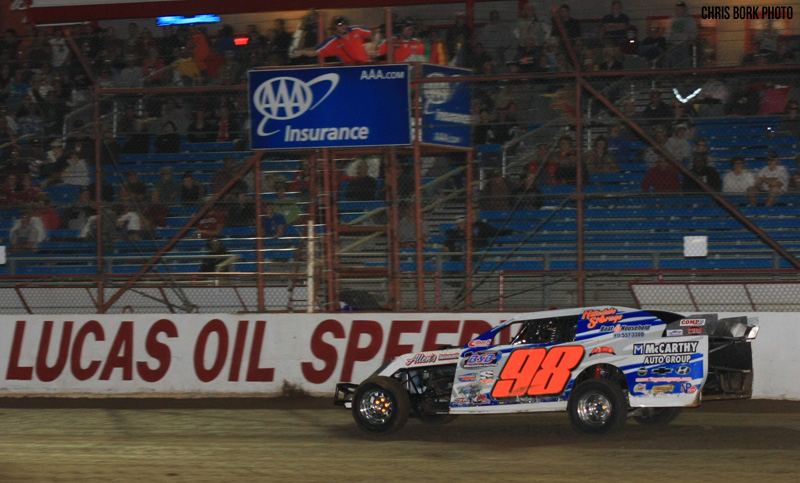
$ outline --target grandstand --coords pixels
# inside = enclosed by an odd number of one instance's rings
[[[513,121],[493,119],[487,127],[500,141],[461,150],[420,143],[393,148],[250,151],[244,71],[283,66],[276,53],[235,46],[236,60],[213,51],[210,68],[193,80],[181,75],[156,38],[108,39],[78,25],[65,29],[73,61],[52,70],[52,53],[35,39],[1,39],[10,65],[0,104],[16,127],[0,138],[2,178],[21,173],[11,160],[14,150],[32,167],[48,169],[47,151],[54,139],[74,149],[76,139],[91,139],[87,169],[92,182],[100,177],[114,188],[113,199],[101,203],[101,224],[70,226],[64,218],[88,187],[45,172],[34,178],[34,187],[1,192],[0,237],[7,246],[6,263],[0,266],[0,298],[13,311],[54,313],[81,298],[80,310],[91,312],[156,311],[159,304],[175,311],[254,311],[339,310],[342,292],[368,292],[389,310],[525,310],[609,303],[636,305],[631,281],[792,281],[798,272],[800,185],[781,194],[774,206],[753,206],[746,193],[687,192],[643,193],[641,183],[648,170],[647,149],[668,158],[683,178],[693,179],[689,162],[654,144],[655,125],[670,131],[678,123],[690,126],[689,148],[694,150],[694,139],[704,138],[721,178],[728,174],[730,157],[743,156],[748,172],[766,167],[768,152],[776,152],[789,174],[797,171],[799,125],[784,110],[790,99],[800,99],[795,81],[800,65],[788,56],[771,64],[744,58],[724,67],[704,49],[693,49],[690,65],[673,65],[619,50],[624,69],[611,73],[587,69],[524,71],[501,67],[460,80],[460,89],[470,89],[475,109],[503,110],[510,99],[520,108]],[[594,141],[621,120],[630,150],[614,172],[585,174],[583,163]],[[152,42],[162,63],[131,85],[100,85],[99,65],[112,65],[113,79],[124,79],[122,59],[83,46],[106,41],[143,66],[147,49],[136,42]],[[570,177],[539,178],[540,208],[523,207],[512,191],[545,145],[548,158],[578,170]],[[206,194],[194,202],[177,197],[155,203],[128,184],[127,173],[134,170],[148,193],[159,189],[163,168],[169,166],[177,182],[188,172]],[[62,221],[31,248],[17,242],[20,221],[28,210],[42,211],[34,192],[46,193]],[[473,211],[490,226],[514,233],[487,239],[485,249],[466,242],[455,251],[443,249],[448,232]],[[561,54],[567,61],[597,61],[605,45],[597,33],[600,18],[584,18],[582,42],[563,43]],[[710,85],[733,99],[742,78],[754,87],[755,112],[727,116]],[[652,89],[668,100],[688,98],[689,117],[644,117]],[[367,162],[378,189],[366,199],[347,199],[358,162]],[[265,234],[262,202],[277,202],[292,219],[277,238]],[[401,247],[399,237],[401,207],[416,202],[415,230],[426,226],[429,234]],[[227,214],[216,234],[226,249],[224,256],[210,254],[202,225],[221,208]],[[126,208],[145,214],[151,205],[163,209],[161,222],[134,229],[118,221]],[[179,126],[180,145],[175,152],[158,152],[160,128],[167,120]],[[61,296],[33,303],[28,291],[77,286],[84,295]],[[686,236],[707,238],[706,256],[686,256]],[[47,81],[56,98],[17,92],[34,81]],[[451,18],[431,17],[425,38],[448,32]],[[213,33],[188,30],[170,41],[188,43],[191,35],[205,35],[215,47],[224,40]],[[557,138],[566,135],[574,141],[574,153],[559,157]],[[499,175],[509,185],[507,194],[487,191],[490,178]],[[192,128],[198,111],[212,112],[211,129]],[[790,25],[781,34],[782,48],[798,52]],[[665,19],[638,9],[638,24],[653,25]],[[41,127],[27,117],[28,103],[42,106]],[[236,175],[224,177],[227,157],[235,161]],[[136,121],[149,126],[143,137],[133,131]],[[10,81],[16,71],[31,78],[24,83]],[[319,12],[317,29],[325,30],[326,12]],[[415,79],[415,88],[443,81]],[[8,49],[12,44],[25,53],[14,59]],[[214,260],[213,271],[200,271],[205,260]],[[412,167],[413,177],[403,179],[403,167]],[[218,120],[222,106],[234,115]],[[223,303],[208,293],[225,293]],[[708,35],[694,45],[709,45]],[[89,86],[68,79],[84,78]]]

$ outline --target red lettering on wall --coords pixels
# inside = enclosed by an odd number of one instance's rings
[[[411,333],[420,334],[423,320],[392,320],[390,331],[388,337],[386,351],[383,360],[383,362],[398,356],[414,351],[414,344],[398,344],[402,334]]]
[[[75,378],[81,381],[91,378],[98,370],[101,364],[100,360],[92,360],[86,368],[81,367],[81,361],[82,353],[86,338],[89,334],[93,334],[96,341],[105,341],[105,336],[101,324],[95,320],[91,320],[80,327],[73,342],[70,365],[71,371]]]
[[[465,320],[461,333],[458,345],[462,347],[477,336],[482,334],[491,329],[493,327],[488,322],[481,320]]]
[[[19,360],[23,343],[26,322],[22,320],[16,322],[13,338],[6,378],[8,380],[32,380],[33,366],[19,366]]]
[[[100,376],[100,380],[110,380],[111,372],[116,368],[121,368],[123,373],[123,380],[133,380],[133,321],[125,321],[120,324],[118,331],[107,356],[105,365]]]
[[[274,368],[262,368],[258,366],[260,358],[266,327],[266,321],[260,319],[256,324],[250,354],[247,376],[247,381],[252,382],[270,382],[273,380]]]
[[[457,320],[431,320],[429,323],[423,344],[422,351],[430,351],[439,349],[443,344],[437,341],[438,336],[441,334],[458,333],[459,321]]]
[[[151,369],[145,361],[140,361],[136,363],[138,373],[142,380],[149,382],[155,382],[161,380],[169,369],[171,362],[171,352],[168,345],[158,341],[158,335],[164,333],[167,337],[174,338],[178,337],[178,333],[177,328],[171,320],[165,319],[160,319],[149,328],[145,343],[145,348],[148,354],[159,363],[155,369]]]
[[[353,320],[342,369],[341,380],[346,382],[351,380],[353,368],[356,361],[369,361],[377,355],[382,344],[383,335],[381,326],[378,322],[369,320]],[[369,335],[369,341],[366,346],[360,347],[359,342],[362,335]]]
[[[195,372],[199,380],[203,382],[209,382],[215,379],[221,371],[226,361],[228,348],[229,338],[226,326],[220,319],[213,319],[204,326],[199,335],[195,346],[194,355],[194,364]],[[204,356],[206,352],[206,346],[209,337],[211,333],[216,333],[218,337],[218,346],[215,352],[215,358],[211,368],[207,369],[204,364]]]
[[[236,334],[229,373],[228,380],[232,382],[239,380],[239,373],[243,356],[246,340],[247,332],[249,321],[246,320],[242,320],[238,322]]]
[[[54,321],[44,321],[36,361],[36,373],[39,380],[45,382],[49,382],[55,380],[62,373],[67,361],[73,325],[73,321],[67,321],[62,325],[61,338],[55,364],[52,367],[47,365],[47,359],[53,328]]]
[[[317,325],[312,335],[310,343],[310,348],[313,355],[318,359],[324,362],[323,368],[319,370],[315,369],[312,362],[301,362],[301,370],[303,375],[308,382],[315,384],[320,384],[326,382],[331,376],[335,369],[338,357],[337,349],[334,346],[323,341],[324,335],[330,333],[337,339],[344,339],[346,336],[344,329],[338,321],[331,319],[327,319]]]

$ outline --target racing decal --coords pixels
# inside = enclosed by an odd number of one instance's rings
[[[675,386],[671,384],[664,384],[666,385],[661,385],[653,386],[651,389],[652,393],[657,394],[662,393],[670,393],[674,392]]]
[[[600,327],[600,333],[613,333],[613,338],[644,338],[646,335],[646,331],[650,331],[651,325],[649,324],[627,325],[618,324],[613,326],[604,326]]]
[[[459,382],[475,382],[478,378],[478,374],[476,373],[468,373],[461,375],[458,379]]]
[[[689,382],[684,382],[686,383],[681,384],[681,392],[688,394],[693,394],[697,392],[698,388],[697,386]]]
[[[688,366],[681,366],[676,369],[676,374],[681,375],[685,375],[690,373],[691,372],[691,368]]]
[[[705,324],[705,319],[682,319],[679,324],[681,326],[704,326]]]
[[[419,364],[428,364],[436,362],[437,358],[436,354],[430,354],[418,353],[406,360],[405,365],[408,366]]]
[[[468,347],[488,347],[492,345],[492,340],[473,340],[469,342]]]
[[[588,320],[587,329],[594,329],[599,324],[616,324],[623,318],[623,314],[617,314],[618,310],[615,308],[608,308],[601,310],[586,310],[580,318],[584,320]]]
[[[591,350],[590,357],[597,354],[604,354],[617,355],[611,347],[604,346],[602,347],[597,347]]]
[[[688,335],[699,335],[704,333],[706,331],[701,327],[688,327],[686,330]]]
[[[667,337],[679,337],[683,336],[683,330],[679,329],[674,329],[676,330],[668,330],[666,334]]]
[[[659,343],[644,343],[634,344],[633,355],[645,355],[644,364],[684,363],[691,362],[692,354],[696,353],[698,342],[661,342]]]
[[[571,379],[572,371],[581,361],[585,352],[583,346],[554,347],[549,350],[542,348],[531,348],[519,349],[511,353],[499,376],[498,380],[491,392],[491,396],[495,398],[501,398],[528,395],[535,396],[562,393]]]
[[[463,364],[463,367],[477,368],[482,367],[492,367],[498,365],[499,358],[497,353],[493,352],[483,353],[471,354],[468,358]]]

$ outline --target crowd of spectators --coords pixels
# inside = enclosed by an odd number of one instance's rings
[[[246,26],[247,44],[237,45],[233,28],[225,25],[215,32],[199,26],[162,28],[158,36],[132,22],[123,36],[112,27],[72,26],[68,39],[63,28],[40,29],[29,39],[7,31],[0,42],[0,205],[23,207],[13,229],[12,249],[31,251],[54,229],[80,230],[82,238],[93,239],[98,210],[92,203],[96,184],[91,168],[96,157],[94,141],[87,136],[90,118],[67,116],[93,101],[92,81],[102,88],[197,86],[230,86],[242,84],[250,67],[313,63],[318,55],[327,61],[353,64],[385,59],[390,47],[395,61],[423,61],[471,69],[478,74],[554,73],[575,71],[569,51],[575,52],[581,69],[619,71],[631,66],[678,68],[689,66],[702,45],[696,22],[683,2],[676,2],[675,13],[662,28],[654,22],[642,39],[618,0],[590,33],[566,3],[551,17],[527,2],[516,19],[504,18],[497,9],[471,27],[460,11],[448,28],[426,28],[422,18],[395,19],[393,32],[353,24],[346,17],[333,18],[329,38],[317,45],[314,17],[309,15],[292,35],[281,18],[262,33],[257,25]],[[674,82],[674,89],[653,89],[645,106],[639,107],[633,95],[613,99],[626,116],[638,122],[662,149],[714,191],[748,194],[749,203],[773,205],[784,191],[798,188],[796,180],[771,152],[766,167],[754,174],[743,158],[731,158],[729,172],[726,160],[714,159],[704,139],[695,138],[694,117],[780,115],[783,120],[776,131],[800,136],[800,119],[792,85],[749,77],[734,79],[708,74]],[[483,201],[489,209],[536,208],[542,206],[541,186],[575,185],[579,170],[587,183],[590,175],[619,173],[621,164],[640,161],[650,167],[642,182],[642,191],[690,192],[704,189],[695,180],[681,175],[657,147],[648,146],[635,157],[630,144],[642,139],[612,118],[590,144],[567,133],[551,144],[540,144],[523,171],[511,179],[489,174]],[[195,97],[170,95],[112,105],[106,98],[100,101],[101,116],[117,111],[114,130],[106,123],[101,126],[100,165],[114,166],[124,154],[179,153],[183,143],[244,143],[248,122],[245,98],[233,90],[217,96]],[[112,221],[102,240],[135,240],[152,236],[155,229],[166,227],[170,206],[199,204],[234,181],[241,167],[229,157],[206,185],[190,171],[176,174],[166,165],[153,183],[144,182],[136,169],[128,171],[117,187],[100,180],[101,199],[112,204],[100,209],[99,216]],[[493,83],[475,84],[473,144],[505,144],[528,131],[533,107],[518,85]],[[230,186],[229,194],[200,220],[195,231],[201,238],[216,239],[224,227],[255,223],[252,184],[240,179]],[[300,221],[302,212],[287,191],[307,196],[311,174],[301,167],[294,180],[282,180],[271,186],[277,198],[265,206],[262,227],[266,236],[282,236],[285,226]],[[770,27],[755,35],[753,53],[743,56],[745,66],[795,62],[792,44]],[[347,200],[375,200],[381,193],[374,178],[360,166],[344,192]],[[58,186],[76,186],[79,194],[59,214],[43,190]],[[548,110],[559,104],[564,85],[544,92],[553,100]],[[63,135],[66,122],[72,133]]]

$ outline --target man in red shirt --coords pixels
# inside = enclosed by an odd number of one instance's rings
[[[369,56],[363,43],[371,37],[371,32],[369,28],[362,26],[350,26],[348,21],[345,17],[339,16],[334,19],[333,24],[334,35],[327,39],[313,50],[302,51],[303,55],[310,56],[318,55],[324,58],[329,57],[335,57],[345,64],[360,64],[370,62]]]
[[[227,211],[226,206],[222,203],[218,202],[197,223],[195,231],[195,237],[207,239],[219,236],[222,230],[226,226],[227,220]]]
[[[681,184],[680,175],[676,168],[664,157],[660,156],[656,166],[650,168],[641,184],[643,192],[647,193],[651,192],[658,193],[679,193],[681,190]]]
[[[418,38],[414,37],[415,22],[409,18],[400,23],[401,31],[400,35],[396,35],[392,37],[393,55],[393,61],[402,62],[422,61],[425,54],[425,46]],[[387,43],[385,39],[378,45],[378,56],[384,56],[387,54]]]

